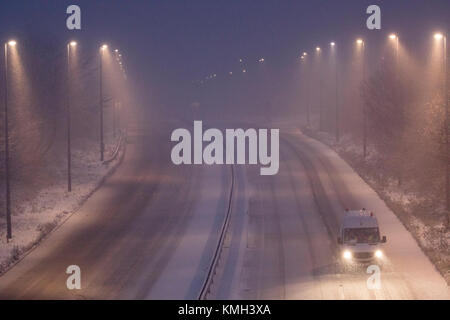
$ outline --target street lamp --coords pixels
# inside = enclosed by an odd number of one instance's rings
[[[399,37],[395,34],[390,34],[389,37],[390,40],[394,42],[395,46],[395,81],[397,89],[398,89],[399,68]]]
[[[336,141],[339,142],[340,135],[339,120],[339,116],[338,95],[338,65],[336,47],[336,43],[331,41],[330,45],[332,54],[334,54],[335,74],[335,128],[336,132],[335,133]]]
[[[394,93],[393,95],[394,103],[398,105],[399,107],[404,108],[402,101],[402,95],[400,89],[400,82],[399,80],[400,76],[400,71],[399,48],[399,37],[395,34],[393,33],[389,35],[390,42],[391,41],[394,46],[395,53],[394,62]],[[402,168],[400,168],[398,176],[398,185],[401,185],[403,178],[403,172]],[[403,145],[401,145],[400,148],[403,148]]]
[[[8,119],[8,47],[13,47],[16,45],[16,41],[12,40],[4,44],[4,61],[5,65],[4,78],[4,107],[5,123],[4,127],[5,139],[5,181],[6,203],[6,213],[7,233],[6,237],[8,242],[12,237],[11,211],[10,179],[9,153],[9,142]]]
[[[67,44],[67,107],[66,114],[67,120],[66,118],[67,124],[67,168],[68,174],[67,179],[68,177],[67,184],[68,192],[71,192],[72,188],[71,169],[71,110],[70,106],[71,96],[70,73],[70,54],[71,48],[75,48],[78,43],[74,41]]]
[[[322,68],[320,61],[319,62],[318,66],[319,72],[319,77],[318,75],[319,83],[318,87],[319,93],[319,131],[322,131],[323,127],[322,114],[323,113],[322,106]],[[316,47],[316,51],[317,55],[320,55],[321,51],[321,49],[320,47]]]
[[[310,95],[309,91],[309,87],[308,84],[306,90],[304,90],[304,92],[306,91],[306,97],[307,95],[306,102],[306,112],[307,122],[307,126],[310,127],[310,104],[309,106],[310,99],[309,95]],[[309,72],[308,73],[309,69],[307,63],[308,63],[307,60],[308,55],[307,52],[303,52],[303,54],[301,57],[301,59],[305,66],[305,70],[304,75],[305,84],[308,83],[309,85],[309,81],[307,81],[307,79]]]
[[[103,56],[104,52],[109,47],[105,44],[104,44],[100,47],[99,62],[99,92],[100,124],[100,161],[104,161],[104,141],[103,124],[104,120],[103,113],[103,101],[104,103],[103,94],[103,70],[102,72],[103,66]]]
[[[389,37],[390,40],[394,42],[395,48],[395,83],[396,89],[398,92],[399,86],[399,37],[395,34],[390,34]]]
[[[446,185],[446,206],[448,217],[450,223],[450,181],[449,172],[450,174],[449,165],[450,152],[449,139],[449,124],[450,126],[449,112],[448,99],[449,101],[448,92],[448,84],[447,47],[447,36],[442,33],[436,33],[433,38],[437,41],[442,41],[443,49],[443,59],[444,81],[444,88],[443,96],[445,103],[445,140],[446,146],[445,163]]]
[[[366,107],[364,101],[362,102],[363,118],[363,156],[365,160],[367,153],[367,112]],[[362,70],[362,81],[366,80],[365,79],[365,43],[363,39],[358,39],[356,41],[357,45],[361,48]]]
[[[399,37],[395,34],[390,34],[389,37],[390,40],[395,41],[395,42],[396,48],[395,46],[396,52],[396,59],[398,59],[399,47]],[[398,61],[397,62],[398,64]]]

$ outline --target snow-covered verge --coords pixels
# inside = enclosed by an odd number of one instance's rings
[[[12,239],[7,243],[6,238],[5,216],[0,217],[0,276],[32,249],[53,230],[69,218],[101,185],[106,177],[112,173],[122,160],[125,152],[125,143],[121,143],[117,153],[114,154],[121,139],[117,137],[116,139],[109,139],[105,145],[105,160],[111,160],[103,162],[99,161],[98,144],[87,145],[83,143],[83,150],[78,149],[72,150],[72,191],[67,193],[67,171],[63,168],[54,168],[58,179],[52,179],[52,183],[43,187],[31,197],[27,196],[26,186],[16,185],[14,199],[12,203]]]
[[[362,158],[362,147],[349,135],[342,136],[338,144],[333,136],[324,132],[319,132],[303,126],[302,132],[326,144],[334,150],[353,167],[356,172],[374,189],[387,205],[397,216],[404,225],[413,236],[421,248],[443,276],[448,284],[450,284],[450,230],[446,226],[446,214],[444,208],[434,199],[430,199],[430,197],[415,190],[405,190],[406,188],[399,186],[398,181],[393,177],[388,176],[381,163],[380,158],[375,149],[369,148],[366,160]],[[383,183],[379,182],[382,180],[386,182]],[[385,179],[380,179],[381,175]]]

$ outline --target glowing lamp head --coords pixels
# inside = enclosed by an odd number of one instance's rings
[[[394,40],[398,39],[397,38],[397,35],[395,34],[390,34],[389,37],[389,39]]]
[[[115,52],[118,53],[120,51],[117,49],[115,49]]]
[[[322,50],[321,49],[320,47],[316,47],[316,51],[318,52]]]
[[[12,47],[16,45],[17,44],[15,40],[10,40],[8,43],[8,45]]]
[[[77,44],[77,42],[73,41],[72,41],[69,43],[71,47],[75,47]]]
[[[335,45],[335,42],[331,42],[330,45],[332,47],[336,46]]]
[[[303,52],[303,56],[307,56],[308,55],[307,52]]]
[[[356,42],[358,45],[361,45],[365,42],[361,39],[357,39]]]
[[[444,38],[442,37],[444,37],[442,33],[436,33],[434,36],[434,37],[436,40],[440,40]]]
[[[105,50],[109,47],[105,44],[104,44],[101,46],[101,50]]]
[[[343,258],[347,260],[350,260],[352,258],[352,254],[349,250],[345,250],[343,253]]]

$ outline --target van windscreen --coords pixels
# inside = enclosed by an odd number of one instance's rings
[[[379,230],[378,228],[347,228],[345,229],[344,230],[344,242],[369,243],[376,243],[380,241]]]

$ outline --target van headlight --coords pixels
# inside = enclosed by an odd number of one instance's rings
[[[376,250],[375,253],[375,257],[378,258],[382,258],[383,256],[383,252],[380,250]]]
[[[352,254],[351,251],[347,250],[346,249],[343,253],[343,258],[347,260],[350,260],[352,258]]]

